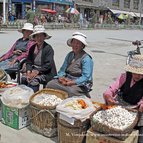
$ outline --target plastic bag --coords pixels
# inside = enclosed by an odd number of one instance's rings
[[[3,104],[4,104],[10,107],[22,108],[26,107],[29,103],[29,100],[30,98],[34,93],[32,89],[24,85],[18,85],[18,86],[10,88],[5,91],[4,92],[2,95],[1,99]]]
[[[68,117],[68,118],[72,118],[79,119],[82,121],[83,121],[89,118],[91,114],[95,111],[95,109],[90,99],[84,96],[80,97],[74,97],[68,98],[63,101],[56,107],[56,111],[59,112],[59,113],[64,115]],[[87,108],[78,110],[73,110],[75,109],[65,107],[65,106],[68,102],[72,103],[71,102],[76,100],[80,100],[80,99],[84,100],[87,105]]]

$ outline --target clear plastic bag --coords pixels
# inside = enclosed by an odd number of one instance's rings
[[[63,102],[56,107],[56,111],[59,112],[59,113],[64,115],[70,118],[81,119],[79,120],[83,121],[89,118],[91,114],[95,111],[95,109],[93,105],[91,100],[88,98],[84,96],[80,97],[73,97],[65,99]],[[74,102],[76,100],[82,100],[80,99],[84,100],[87,105],[87,108],[83,109],[75,110],[71,108],[66,107],[65,105],[70,102],[71,104],[72,100]]]
[[[10,88],[5,91],[4,92],[2,95],[1,99],[3,104],[4,104],[10,107],[23,108],[29,104],[29,100],[30,98],[34,93],[32,89],[24,85],[18,85],[18,86]]]

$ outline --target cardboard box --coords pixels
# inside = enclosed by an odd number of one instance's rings
[[[25,127],[29,125],[30,123],[30,119],[29,121],[30,117],[29,110],[29,106],[27,106],[24,108],[20,109],[6,106],[7,105],[2,104],[2,122],[6,125],[16,129],[20,129]]]
[[[2,119],[2,102],[0,98],[0,122]],[[1,98],[1,94],[0,96]]]
[[[131,134],[130,134],[128,138],[125,139],[127,140],[122,141],[112,137],[107,136],[104,134],[97,132],[93,131],[91,127],[87,132],[86,137],[86,143],[138,143],[138,137],[139,131],[137,130],[133,130]]]

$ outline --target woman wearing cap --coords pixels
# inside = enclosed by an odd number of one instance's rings
[[[72,96],[79,96],[84,95],[88,96],[89,94],[87,93],[91,90],[92,84],[92,78],[93,66],[93,62],[91,56],[87,54],[84,50],[85,46],[87,46],[86,37],[87,36],[79,32],[75,32],[74,34],[73,32],[72,38],[68,39],[67,44],[68,46],[72,47],[72,51],[69,53],[67,55],[65,59],[63,64],[58,73],[58,76],[47,84],[47,87],[51,88],[58,89],[65,91],[69,94],[70,98]]]
[[[141,112],[143,112],[143,55],[137,55],[133,56],[129,64],[125,67],[126,73],[122,73],[116,81],[112,84],[109,87],[104,93],[103,96],[107,104],[118,104],[126,106],[127,105],[136,105],[133,107],[139,108],[137,109]],[[143,121],[140,120],[138,124],[139,128],[139,133],[142,134],[143,134]],[[139,139],[139,143],[142,143],[143,141],[143,136],[140,136]]]
[[[35,92],[39,90],[39,86],[40,84],[44,84],[51,80],[56,74],[56,69],[54,59],[54,52],[53,48],[49,44],[44,41],[46,39],[50,39],[51,37],[45,31],[45,29],[43,25],[37,25],[34,27],[34,31],[32,35],[31,33],[31,38],[35,40],[36,44],[31,47],[29,51],[29,54],[27,58],[26,65],[26,72],[23,76],[21,80],[21,83],[26,85],[32,88],[34,91]]]
[[[14,67],[17,67],[18,65],[18,61],[22,60],[22,59],[27,57],[28,53],[28,52],[30,48],[34,43],[34,41],[33,40],[29,40],[29,35],[31,35],[33,31],[33,25],[30,23],[25,23],[23,28],[20,30],[18,31],[21,32],[23,35],[23,37],[17,40],[9,51],[1,57],[0,58],[0,68],[4,70]]]

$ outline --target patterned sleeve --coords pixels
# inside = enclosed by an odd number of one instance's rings
[[[104,93],[105,95],[109,95],[113,96],[116,95],[117,92],[122,86],[125,82],[126,78],[126,73],[122,73],[116,80],[116,81],[112,83],[109,87]]]

